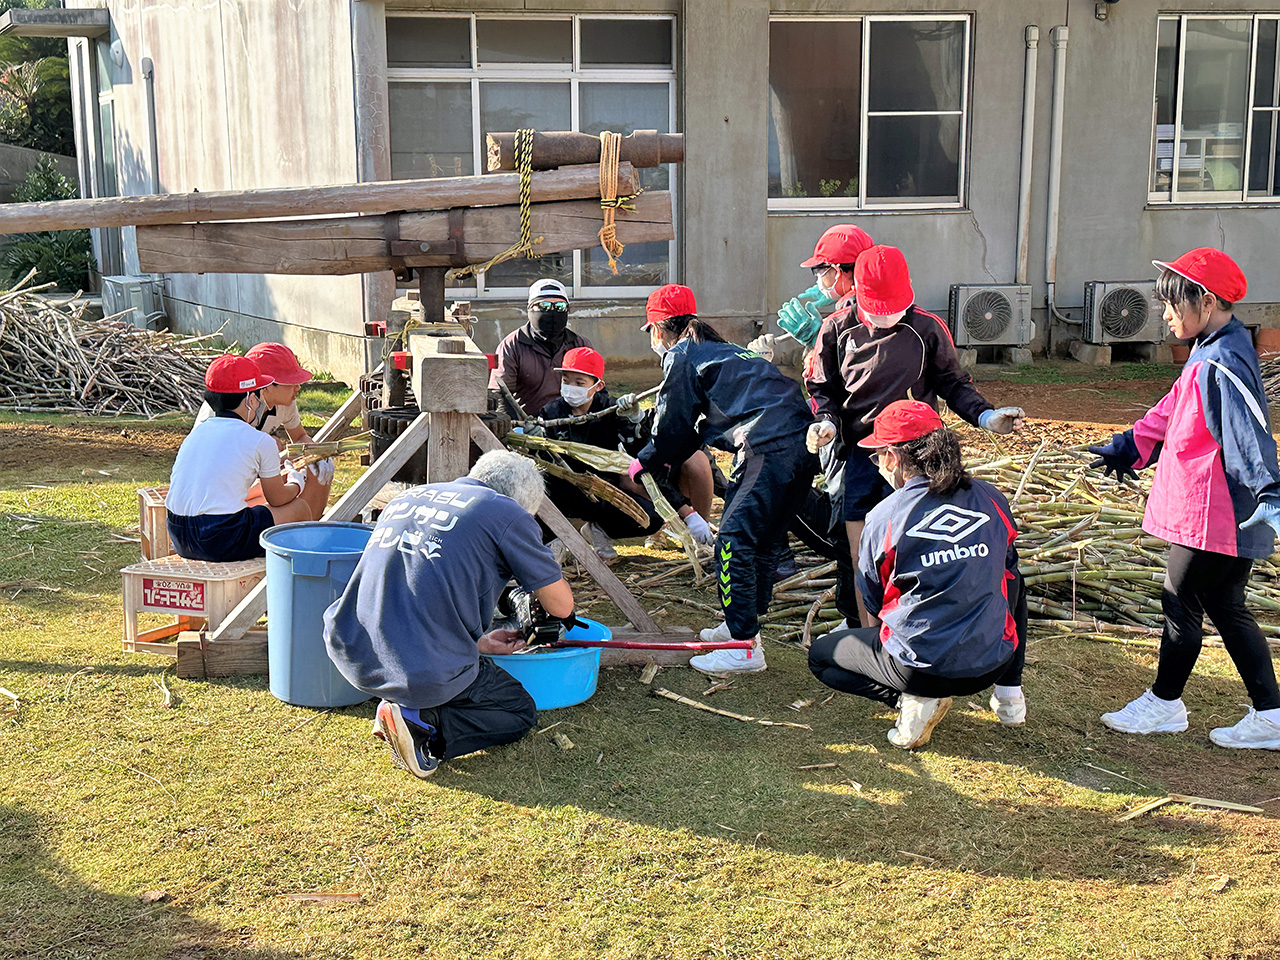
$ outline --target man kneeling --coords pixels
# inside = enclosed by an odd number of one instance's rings
[[[515,679],[486,656],[515,653],[526,645],[518,631],[489,630],[499,594],[512,577],[555,618],[573,615],[573,596],[532,515],[543,498],[543,480],[531,461],[512,452],[496,451],[481,456],[466,479],[414,487],[391,501],[383,512],[346,589],[325,613],[325,639],[331,659],[346,679],[362,691],[381,698],[372,732],[387,742],[395,763],[421,779],[432,774],[440,762],[524,737],[538,722],[533,699]]]
[[[1020,681],[1025,658],[1026,606],[1014,543],[1016,531],[1006,499],[995,487],[965,473],[959,442],[929,405],[910,399],[890,403],[875,420],[873,434],[858,444],[874,450],[878,467],[896,490],[868,513],[857,559],[856,581],[867,611],[882,621],[878,627],[836,630],[812,642],[809,669],[828,687],[900,707],[898,722],[887,736],[894,745],[910,749],[924,745],[956,696],[969,696],[995,684],[990,704],[1002,725],[1023,724],[1027,709]]]

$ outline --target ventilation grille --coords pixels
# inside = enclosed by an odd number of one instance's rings
[[[1003,285],[981,286],[953,285],[950,291],[950,321],[957,346],[1024,345],[1034,337],[1034,328],[1030,318],[1030,287],[1023,285]]]

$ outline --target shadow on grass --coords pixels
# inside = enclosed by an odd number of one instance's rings
[[[113,895],[87,882],[46,850],[40,818],[20,806],[0,804],[0,925],[0,958],[92,957],[137,956],[191,960],[214,955],[225,960],[284,960],[297,954],[243,946],[244,931],[223,929],[192,917],[184,897],[149,904],[140,896]]]

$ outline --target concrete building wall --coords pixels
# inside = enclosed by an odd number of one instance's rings
[[[292,2],[174,0],[164,4],[111,2],[112,40],[119,42],[122,63],[112,64],[119,193],[139,194],[151,191],[148,109],[140,61],[148,56],[154,63],[159,186],[163,193],[353,182],[357,176],[356,139],[352,60],[351,0],[311,0]],[[211,274],[170,276],[166,285],[168,311],[176,329],[209,331],[229,320],[228,334],[247,344],[262,339],[283,339],[307,362],[347,380],[365,368],[362,277],[303,277]],[[136,250],[125,230],[125,270],[138,272]],[[79,0],[67,6],[95,6],[88,0]]]

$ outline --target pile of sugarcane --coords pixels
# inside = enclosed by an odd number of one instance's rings
[[[372,434],[367,431],[336,441],[290,443],[285,446],[286,456],[300,469],[323,460],[351,453],[364,453],[368,451]]]
[[[34,412],[88,413],[94,415],[141,415],[149,418],[175,409],[195,413],[202,400],[204,371],[216,353],[205,346],[215,335],[188,338],[136,328],[125,318],[92,319],[86,316],[87,301],[80,299],[57,299],[39,294],[53,285],[25,288],[20,284],[0,295],[0,409]]]
[[[1260,365],[1265,393],[1269,405],[1273,407],[1280,403],[1280,357],[1261,360]]]

